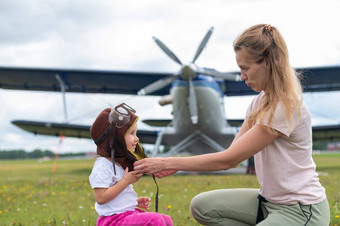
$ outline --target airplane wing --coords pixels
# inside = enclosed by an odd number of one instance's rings
[[[136,94],[139,90],[160,79],[173,75],[172,73],[142,72],[114,71],[92,70],[62,69],[25,68],[8,67],[0,67],[0,88],[9,89],[25,90],[48,91],[60,91],[61,87],[56,77],[58,74],[66,86],[66,92],[110,93],[121,94]],[[329,67],[299,68],[295,69],[302,74],[303,78],[302,82],[304,91],[308,92],[321,91],[333,91],[340,90],[340,66],[327,66]],[[230,96],[254,95],[257,93],[252,91],[250,87],[246,86],[244,82],[228,81],[224,80],[225,95]],[[166,95],[169,93],[170,85],[154,92],[153,95]]]
[[[89,132],[90,126],[82,125],[76,125],[64,123],[56,123],[48,122],[34,121],[20,120],[16,120],[11,123],[22,129],[35,134],[54,136],[60,136],[62,135],[68,137],[87,138],[91,138]]]
[[[313,133],[313,141],[335,141],[340,139],[340,125],[329,125],[325,126],[314,126],[312,127]]]
[[[16,120],[11,123],[22,129],[35,134],[54,136],[58,136],[63,135],[67,137],[86,138],[91,138],[89,132],[90,126],[86,125],[81,125],[62,123],[41,122],[35,121],[20,120]],[[338,125],[316,126],[312,126],[313,136],[313,141],[332,141],[340,139],[340,124]],[[141,143],[153,144],[156,142],[158,131],[143,130],[139,129],[137,133]],[[239,126],[243,123],[243,119],[237,119],[235,120],[228,120],[228,123],[234,126]],[[169,123],[169,120],[165,120],[162,123],[161,120],[150,120],[151,124],[156,122],[156,126],[167,125],[166,123]]]
[[[62,135],[68,137],[83,138],[87,138],[92,139],[89,132],[90,126],[86,125],[81,125],[62,123],[43,122],[39,121],[16,120],[11,123],[22,129],[35,134],[53,136],[60,136]],[[139,138],[141,143],[154,144],[156,141],[158,131],[154,131],[138,129],[137,135]]]
[[[56,77],[58,75],[62,80],[65,85],[65,91],[69,92],[92,93],[103,93],[126,94],[137,94],[138,91],[151,83],[168,76],[172,75],[172,73],[139,72],[117,71],[84,70],[64,69],[52,69],[30,68],[0,67],[0,88],[7,89],[42,91],[61,91],[61,86]],[[169,93],[170,85],[169,85],[153,93],[153,95],[165,95]]]
[[[332,91],[336,91],[340,90],[340,66],[328,66],[326,67],[320,67],[300,68],[296,68],[296,71],[302,74],[302,83],[304,92],[309,92]],[[244,82],[228,81],[224,81],[225,91],[225,95],[229,96],[252,95],[256,95],[257,93],[253,91],[250,87],[246,86]]]
[[[173,121],[170,119],[146,119],[142,121],[144,122],[142,123],[144,123],[150,126],[159,127],[166,127]]]
[[[340,140],[340,124],[338,124],[336,125],[316,126],[312,126],[312,134],[313,142],[318,141],[331,141]],[[227,123],[232,126],[240,127],[242,125],[243,121],[243,119],[234,119],[230,120],[227,120]]]
[[[24,68],[4,67],[0,67],[0,88],[9,89],[51,91],[61,91],[61,86],[56,77],[59,76],[66,87],[66,92],[116,93],[114,94],[136,94],[139,90],[152,83],[158,80],[172,75],[172,73],[137,72],[86,70],[59,69]],[[340,90],[340,66],[327,67],[301,68],[296,70],[303,74],[304,78],[302,82],[305,91],[309,92],[320,91],[331,91]],[[61,131],[64,136],[89,138],[89,126],[67,124],[25,121],[13,121],[12,123],[23,129],[37,134],[52,135],[59,136]],[[334,126],[313,127],[313,140],[326,140],[339,139],[340,128],[339,124]],[[238,82],[224,81],[225,91],[226,96],[246,95],[257,94],[242,82]],[[155,143],[158,131],[139,131],[139,135],[142,143]],[[165,95],[169,93],[170,85],[169,85],[153,93],[153,95]],[[149,121],[149,124],[161,126],[168,125],[169,121]],[[230,125],[237,126],[238,122],[230,121]]]

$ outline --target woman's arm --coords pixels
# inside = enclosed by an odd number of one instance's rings
[[[183,157],[153,158],[143,159],[135,163],[135,170],[138,170],[146,174],[152,174],[166,170],[198,171],[212,171],[229,169],[235,167],[244,160],[247,159],[263,149],[275,139],[277,138],[277,135],[271,135],[261,125],[256,125],[248,130],[243,125],[240,131],[242,135],[236,137],[230,147],[224,151],[220,152],[189,157]]]
[[[248,123],[247,119],[245,119],[239,131],[235,137],[233,141],[233,142],[243,135],[243,134],[249,130]],[[157,178],[161,178],[166,177],[173,174],[177,172],[177,170],[164,170],[164,171],[157,173],[155,173],[155,175]]]
[[[233,141],[233,142],[235,141],[245,133],[249,130],[248,121],[248,119],[246,118],[243,123],[241,127],[235,137]]]
[[[108,188],[94,188],[95,199],[97,203],[101,205],[106,203],[110,201],[116,197],[130,184],[134,183],[138,181],[142,174],[138,174],[138,172],[132,171],[133,172],[128,172],[128,168],[126,168],[124,174],[123,178],[117,182],[117,183],[112,186]]]

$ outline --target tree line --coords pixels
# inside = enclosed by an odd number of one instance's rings
[[[53,152],[49,150],[45,150],[35,149],[34,151],[28,152],[24,150],[0,150],[0,159],[33,159],[47,157],[53,158],[57,155]],[[87,153],[62,153],[64,154],[59,154],[60,157],[83,156],[87,155],[85,154]]]

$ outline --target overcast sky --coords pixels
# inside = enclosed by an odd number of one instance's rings
[[[215,28],[207,47],[196,62],[200,66],[210,67],[222,71],[233,71],[237,70],[232,44],[237,35],[250,26],[260,23],[269,23],[278,28],[286,40],[289,50],[292,67],[305,67],[335,65],[340,65],[340,0],[326,0],[322,1],[306,0],[301,1],[291,0],[274,1],[268,0],[231,0],[227,1],[209,0],[162,0],[107,0],[99,1],[79,0],[65,1],[36,0],[24,1],[0,0],[0,66],[115,70],[175,72],[180,68],[163,53],[153,41],[151,36],[156,36],[162,41],[184,62],[190,62],[201,40],[211,26]],[[54,93],[23,91],[12,91],[0,89],[0,150],[21,148],[28,151],[38,148],[56,151],[59,139],[55,137],[35,136],[13,126],[10,121],[18,119],[62,122],[64,119],[61,93]],[[69,123],[91,124],[102,109],[108,106],[112,106],[124,101],[135,107],[140,118],[170,118],[171,106],[163,107],[157,106],[158,97],[146,97],[88,94],[66,94]],[[329,124],[340,123],[339,92],[305,95],[305,100],[311,111],[313,118],[313,124]],[[233,98],[225,98],[227,118],[243,118],[251,97]],[[60,152],[92,151],[95,147],[91,140],[67,138],[63,142]]]

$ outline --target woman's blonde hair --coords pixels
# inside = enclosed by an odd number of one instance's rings
[[[275,109],[279,101],[283,102],[286,112],[286,119],[292,129],[294,113],[295,115],[298,110],[298,117],[300,117],[301,111],[302,91],[301,84],[299,80],[299,74],[290,66],[287,46],[279,31],[273,26],[266,24],[258,24],[247,29],[235,40],[233,45],[235,53],[242,51],[246,57],[256,63],[262,63],[265,59],[269,64],[269,76],[264,97],[260,105],[248,118],[249,127],[255,125],[257,121],[263,122],[263,120],[268,116],[268,125],[266,128],[270,134],[278,134],[275,130],[270,127]]]

